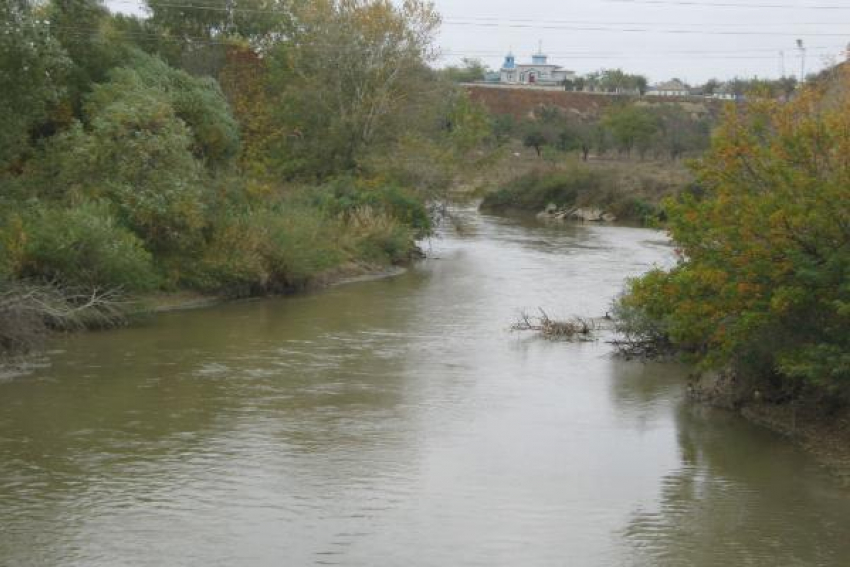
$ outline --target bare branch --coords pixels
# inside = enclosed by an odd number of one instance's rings
[[[542,315],[533,318],[523,311],[520,315],[518,321],[511,326],[512,331],[536,331],[546,338],[556,340],[565,340],[585,342],[595,340],[594,336],[599,327],[591,320],[576,316],[566,321],[552,320],[542,308],[537,308]]]

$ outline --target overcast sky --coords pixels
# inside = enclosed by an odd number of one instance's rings
[[[520,62],[528,61],[540,42],[553,63],[583,73],[606,67],[619,67],[629,72],[647,74],[653,82],[678,77],[694,83],[713,77],[778,77],[784,68],[787,75],[800,75],[802,60],[795,40],[802,39],[807,52],[806,72],[818,71],[828,62],[843,58],[850,38],[850,0],[457,0],[435,0],[444,20],[438,43],[443,53],[441,64],[454,63],[465,57],[479,58],[494,68],[500,67],[505,53],[512,48]],[[127,12],[138,8],[137,0],[106,0],[111,8]]]

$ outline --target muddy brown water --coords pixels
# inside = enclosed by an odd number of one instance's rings
[[[0,380],[0,566],[286,566],[319,565],[382,566],[775,566],[850,565],[850,497],[817,464],[786,441],[726,413],[688,405],[683,398],[684,367],[621,361],[604,342],[576,344],[553,343],[507,330],[520,310],[544,307],[553,315],[602,315],[625,278],[671,261],[671,250],[659,233],[644,229],[603,226],[546,226],[459,210],[462,231],[447,230],[428,245],[431,257],[399,277],[347,285],[300,297],[234,303],[197,311],[164,314],[131,329],[63,338],[31,372]]]

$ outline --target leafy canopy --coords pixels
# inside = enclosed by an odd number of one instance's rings
[[[63,80],[71,66],[67,53],[51,35],[48,24],[33,13],[29,2],[22,0],[6,0],[0,4],[0,92],[4,101],[0,109],[0,169],[8,166],[30,143],[30,132],[46,120],[50,112],[58,103],[66,92]]]
[[[765,369],[784,380],[833,386],[850,384],[850,162],[850,81],[846,75],[839,80],[809,87],[790,103],[756,98],[745,106],[730,108],[708,154],[696,167],[704,195],[692,194],[669,204],[670,232],[679,248],[681,263],[671,271],[655,271],[633,282],[623,305],[643,311],[678,346],[695,353],[706,362]]]

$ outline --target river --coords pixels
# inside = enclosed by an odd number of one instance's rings
[[[606,342],[564,344],[508,331],[520,310],[543,307],[552,315],[602,316],[625,278],[671,261],[672,251],[660,233],[644,229],[606,226],[544,226],[459,210],[460,226],[427,243],[429,258],[398,277],[347,284],[304,296],[231,303],[208,309],[165,314],[130,329],[63,337],[31,373],[0,380],[0,565],[13,567],[268,566],[801,566],[850,564],[850,497],[813,460],[785,440],[723,412],[686,404],[683,395],[684,366],[626,362],[612,356]]]

